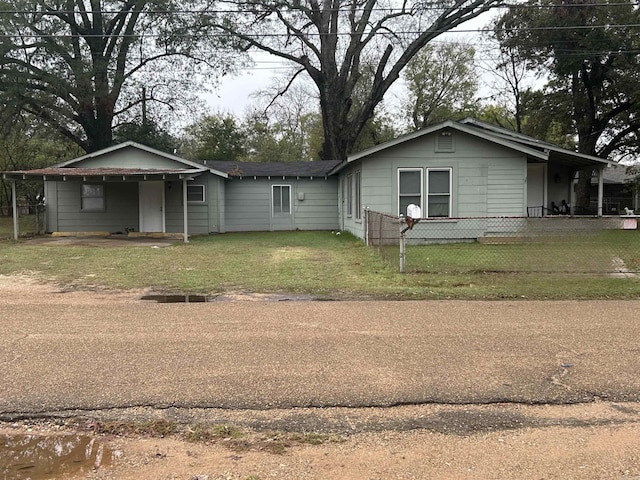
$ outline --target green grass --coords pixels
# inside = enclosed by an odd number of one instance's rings
[[[531,239],[525,243],[495,245],[475,243],[464,243],[440,245],[407,246],[406,267],[408,271],[435,272],[471,272],[475,271],[536,272],[611,272],[614,266],[614,259],[631,271],[640,271],[640,234],[636,231],[609,230],[593,234],[585,233],[579,236],[568,236]]]
[[[373,249],[365,247],[361,241],[348,234],[336,235],[329,232],[273,232],[269,233],[240,233],[193,237],[189,244],[177,243],[168,247],[154,248],[147,246],[101,247],[62,245],[38,245],[27,242],[0,241],[0,274],[7,275],[25,273],[50,281],[78,288],[151,289],[157,292],[200,294],[216,294],[232,291],[267,293],[285,292],[312,295],[323,298],[438,299],[555,299],[640,298],[640,280],[635,278],[614,278],[605,274],[529,273],[500,272],[490,268],[489,263],[459,272],[443,269],[430,272],[421,272],[409,269],[407,274],[398,273],[397,261],[387,262]],[[474,249],[485,245],[438,246],[449,258],[468,263],[458,249]],[[510,245],[491,248],[497,253],[506,246],[526,253],[531,245]],[[607,244],[611,247],[626,241],[614,236]]]

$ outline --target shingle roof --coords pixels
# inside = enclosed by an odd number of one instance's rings
[[[301,162],[249,162],[227,161],[204,161],[204,166],[226,173],[232,177],[239,177],[246,176],[250,177],[287,176],[298,176],[302,177],[321,176],[325,176],[338,165],[341,161],[323,161]]]

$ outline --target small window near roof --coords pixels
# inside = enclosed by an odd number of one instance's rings
[[[81,184],[81,210],[89,212],[92,211],[105,211],[104,185],[88,184]]]
[[[205,185],[187,185],[187,199],[188,203],[205,203]]]

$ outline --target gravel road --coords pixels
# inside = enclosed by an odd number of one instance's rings
[[[176,462],[169,462],[166,452],[151,462],[150,443],[123,439],[118,447],[129,452],[112,477],[109,470],[91,473],[92,478],[196,478],[197,470],[189,470],[183,462],[200,465],[208,479],[221,478],[271,478],[280,468],[281,478],[543,478],[601,478],[622,478],[640,474],[638,459],[640,403],[640,301],[488,302],[435,301],[255,302],[248,301],[188,304],[155,304],[139,300],[144,292],[69,292],[25,278],[0,277],[0,376],[3,386],[0,396],[0,421],[17,429],[26,418],[90,416],[136,419],[165,417],[184,423],[207,421],[231,423],[255,431],[313,431],[344,436],[346,444],[294,447],[295,456],[274,461],[297,467],[285,473],[264,451],[235,455],[248,463],[222,461],[231,453],[218,445],[212,450],[185,446],[177,440],[157,439],[154,448],[173,452]],[[549,455],[555,445],[572,438],[572,431],[591,441],[586,451],[601,469],[596,477],[573,471],[582,456],[570,443],[571,464],[536,469],[536,455]],[[501,472],[487,460],[506,431],[510,432],[512,463]],[[466,455],[477,470],[448,470],[446,458],[453,452],[471,448]],[[435,460],[419,471],[410,465],[423,454]],[[518,451],[528,466],[527,475],[517,475]],[[342,466],[321,461],[324,455],[339,455]],[[605,455],[608,439],[618,442],[617,450]],[[520,442],[537,442],[545,448],[528,450]],[[558,408],[546,420],[537,408]],[[220,461],[231,466],[226,473],[211,466]],[[475,438],[475,447],[462,445],[461,438]],[[197,450],[201,463],[189,457]],[[557,432],[547,439],[543,432]],[[357,469],[349,459],[362,463]]]

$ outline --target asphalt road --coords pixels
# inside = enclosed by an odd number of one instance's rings
[[[252,408],[327,406],[379,406],[436,402],[463,404],[497,402],[554,403],[589,401],[599,398],[615,401],[640,401],[640,301],[559,302],[420,302],[238,302],[195,304],[151,304],[133,299],[126,301],[79,301],[71,295],[51,302],[37,295],[29,299],[4,298],[0,304],[0,416],[74,409],[102,409],[134,406]]]

